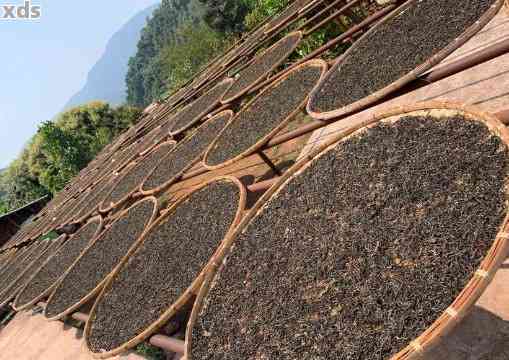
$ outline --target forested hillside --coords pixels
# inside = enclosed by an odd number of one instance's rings
[[[163,0],[161,4],[143,30],[137,49],[136,55],[130,59],[128,72],[126,80],[128,92],[127,100],[129,104],[140,106],[146,106],[166,93],[174,91],[212,58],[233,42],[242,32],[255,26],[267,16],[273,15],[287,4],[289,0]]]
[[[204,12],[204,6],[197,0],[163,0],[147,23],[146,27],[142,30],[141,37],[138,43],[136,55],[129,60],[128,71],[126,79],[127,89],[127,100],[129,104],[141,106],[150,103],[153,98],[160,95],[159,89],[166,80],[161,71],[161,53],[163,49],[171,43],[177,43],[179,38],[179,33],[178,29],[185,23],[198,23],[203,16]]]

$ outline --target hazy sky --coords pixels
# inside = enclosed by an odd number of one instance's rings
[[[68,99],[84,85],[88,71],[101,56],[110,37],[138,12],[160,1],[154,0],[32,0],[31,5],[41,6],[41,18],[37,20],[0,20],[0,39],[2,48],[0,59],[0,67],[2,74],[0,85],[0,168],[4,167],[19,154],[24,145],[35,132],[39,123],[52,118],[62,109]],[[2,5],[23,5],[23,0],[0,0],[0,17],[5,14]]]

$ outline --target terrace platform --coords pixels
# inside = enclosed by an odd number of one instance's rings
[[[5,327],[0,330],[0,360],[90,360],[94,358],[88,353],[84,347],[82,331],[58,321],[50,322],[46,320],[42,314],[34,314],[34,316],[31,311],[18,313],[12,321]],[[133,354],[125,355],[112,358],[114,360],[143,360],[143,357]]]

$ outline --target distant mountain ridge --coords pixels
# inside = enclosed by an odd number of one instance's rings
[[[101,100],[109,103],[112,105],[118,105],[125,102],[126,96],[126,85],[125,81],[128,68],[128,62],[130,57],[136,54],[137,44],[141,35],[141,31],[145,26],[148,18],[160,4],[156,4],[136,14],[118,31],[111,37],[102,56],[89,72],[85,86],[81,90],[71,97],[65,105],[63,110],[96,100]]]

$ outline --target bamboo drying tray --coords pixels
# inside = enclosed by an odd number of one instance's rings
[[[318,59],[314,59],[301,64],[285,74],[267,87],[255,97],[246,104],[227,125],[210,145],[203,156],[203,164],[206,169],[211,170],[215,170],[232,164],[252,154],[262,147],[273,137],[284,128],[305,105],[307,101],[307,97],[293,112],[280,122],[280,124],[268,133],[260,138],[257,142],[246,150],[226,161],[220,164],[215,165],[211,165],[207,163],[208,156],[214,149],[216,145],[223,133],[230,125],[234,123],[238,116],[245,111],[249,111],[250,106],[272,89],[284,81],[295,72],[299,71],[305,67],[317,67],[321,69],[321,75],[319,80],[317,83],[324,77],[328,67],[327,63],[325,61]]]
[[[361,99],[340,108],[330,111],[322,112],[314,108],[314,100],[320,96],[321,85],[328,80],[328,76],[325,77],[317,88],[311,94],[306,108],[307,112],[315,119],[324,119],[326,120],[342,116],[355,112],[375,103],[381,99],[401,88],[405,85],[415,80],[421,75],[432,68],[449,55],[464,44],[483,28],[498,12],[503,4],[503,0],[495,0],[495,3],[478,20],[447,46],[436,53],[423,63],[417,66],[411,71],[397,80],[383,88]],[[344,61],[348,56],[356,51],[363,39],[370,36],[373,32],[377,32],[379,28],[398,16],[410,7],[421,0],[410,0],[390,13],[373,27],[369,30],[346,51],[342,56],[338,58],[329,71],[328,75],[338,70]],[[422,31],[431,31],[428,29],[422,29]]]
[[[202,109],[202,111],[192,119],[189,120],[188,123],[180,128],[176,129],[171,128],[170,135],[173,137],[185,131],[196,124],[201,119],[215,108],[219,104],[221,103],[221,99],[224,95],[229,89],[234,82],[234,80],[230,78],[226,78],[217,84],[211,89],[204,94],[199,97],[206,97],[218,87],[222,86],[227,85],[221,95],[217,97],[217,99],[207,107]],[[199,98],[191,103],[180,110],[175,116],[193,106],[196,106],[196,102],[200,99]]]
[[[495,117],[460,104],[433,101],[399,107],[384,113],[379,114],[357,126],[353,127],[342,132],[304,156],[285,173],[258,201],[242,220],[234,231],[227,236],[223,250],[216,258],[214,264],[210,267],[203,285],[198,294],[186,331],[186,360],[192,360],[192,330],[203,307],[209,289],[214,285],[216,276],[224,264],[224,260],[237,236],[243,232],[253,219],[262,212],[269,201],[277,196],[284,186],[307,169],[319,158],[335,148],[338,143],[382,121],[395,121],[402,117],[414,114],[427,114],[437,111],[441,113],[456,114],[460,113],[468,118],[474,119],[486,125],[491,132],[500,138],[505,145],[509,147],[509,130]],[[497,270],[505,260],[509,251],[509,211],[505,217],[499,231],[481,264],[468,283],[452,303],[436,320],[432,325],[397,354],[389,360],[421,360],[423,353],[436,346],[440,339],[448,335],[451,331],[469,312],[492,280]],[[506,184],[506,193],[509,192],[508,184]]]
[[[241,181],[234,177],[230,176],[221,176],[206,182],[194,188],[192,192],[180,198],[174,203],[148,228],[143,233],[135,245],[136,249],[139,249],[152,229],[156,227],[163,221],[173,214],[180,204],[184,203],[191,195],[215,182],[230,182],[236,185],[240,191],[238,208],[233,222],[223,240],[211,258],[193,282],[183,293],[178,300],[163,313],[161,315],[158,320],[137,336],[124,344],[110,351],[99,353],[93,352],[90,348],[89,339],[92,325],[95,319],[97,307],[103,296],[111,287],[115,279],[116,275],[120,272],[131,256],[135,255],[137,251],[134,251],[122,259],[115,271],[111,273],[107,280],[91,310],[88,321],[85,326],[84,333],[85,343],[89,353],[95,358],[100,359],[105,359],[122,353],[134,347],[145,340],[153,334],[172,318],[181,309],[188,304],[190,300],[198,292],[207,273],[210,267],[217,262],[216,257],[225,251],[224,249],[228,246],[227,240],[232,232],[241,220],[246,204],[246,190]]]
[[[239,98],[250,91],[253,88],[267,77],[267,75],[271,73],[285,61],[288,57],[297,47],[300,43],[304,34],[300,31],[290,33],[283,38],[266,49],[260,54],[252,59],[246,67],[247,68],[249,67],[267,53],[268,53],[276,47],[282,42],[288,38],[292,37],[296,37],[295,44],[288,49],[268,70],[255,81],[250,84],[243,89],[228,98],[224,98],[221,100],[221,104],[227,104]]]
[[[18,304],[19,296],[35,277],[42,268],[46,266],[46,264],[52,260],[56,254],[56,252],[46,260],[42,266],[37,269],[21,290],[20,290],[13,303],[13,309],[18,312],[29,308],[36,304],[41,300],[49,295],[60,281],[62,277],[58,279],[44,291],[36,297],[29,302],[25,304]],[[92,237],[91,241],[101,233],[103,226],[103,220],[101,216],[95,216],[88,221],[87,224],[94,222],[98,222],[98,226],[93,236]],[[59,249],[59,250],[69,242],[73,240],[74,235],[71,235]]]
[[[146,181],[150,176],[153,173],[151,172],[147,175],[141,184],[138,189],[142,195],[147,196],[159,194],[177,181],[183,174],[194,166],[198,162],[203,158],[203,153],[194,158],[191,162],[178,173],[164,183],[157,187],[152,189],[148,189],[144,187]],[[204,127],[221,117],[226,116],[228,117],[227,123],[229,123],[234,114],[232,110],[225,110],[215,115],[204,123],[185,139],[181,142],[177,144],[171,152],[177,154],[180,147],[192,138],[196,132],[200,131],[200,128]],[[161,163],[157,164],[161,166]],[[172,166],[169,163],[168,166]]]
[[[105,226],[105,230],[103,231],[97,236],[93,240],[74,262],[71,266],[62,276],[62,282],[71,270],[81,259],[86,253],[89,248],[93,247],[100,238],[106,233],[107,229],[111,227],[113,223],[118,221],[123,217],[134,207],[143,202],[152,202],[154,206],[152,214],[147,223],[146,230],[152,224],[159,214],[159,207],[158,200],[154,197],[147,197],[137,202],[127,209],[123,211],[116,217],[112,223]],[[107,281],[111,274],[115,273],[122,263],[122,260],[95,288],[79,301],[77,302],[61,313],[47,320],[58,320],[63,318],[66,316],[71,314],[97,296]],[[136,240],[123,258],[128,258],[134,253],[140,243]],[[48,303],[52,300],[55,295],[56,287],[55,287],[49,297]],[[46,309],[44,309],[44,316],[46,316]]]

